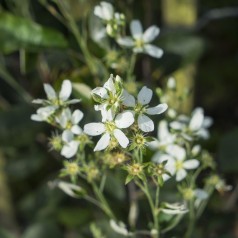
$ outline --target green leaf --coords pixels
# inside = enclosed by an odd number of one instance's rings
[[[14,238],[14,236],[10,233],[8,232],[4,229],[0,228],[0,237],[3,238]]]
[[[57,31],[40,25],[27,19],[5,12],[1,12],[0,15],[0,51],[4,53],[10,53],[17,50],[22,48],[32,50],[38,50],[44,48],[67,48],[67,42],[61,33],[57,32]]]

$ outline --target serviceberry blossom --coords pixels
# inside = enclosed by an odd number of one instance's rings
[[[211,126],[213,122],[211,117],[204,116],[204,111],[203,109],[198,107],[194,109],[190,118],[184,115],[180,115],[177,120],[170,123],[170,127],[176,131],[180,131],[184,138],[189,139],[187,140],[192,140],[192,137],[195,136],[204,139],[208,139],[210,135],[208,130],[207,128]]]
[[[94,151],[98,151],[103,150],[108,147],[110,143],[119,143],[121,147],[125,148],[127,147],[129,143],[129,139],[127,137],[121,129],[127,128],[133,124],[134,122],[134,117],[131,111],[124,111],[116,116],[114,120],[114,115],[111,115],[110,119],[108,116],[107,120],[103,123],[90,123],[85,125],[84,128],[84,132],[89,135],[91,136],[95,136],[103,134],[101,138],[94,149]]]
[[[69,98],[72,92],[72,85],[70,81],[68,80],[64,80],[63,82],[59,93],[56,93],[56,92],[50,84],[44,84],[44,90],[46,94],[47,98],[48,99],[36,99],[32,101],[33,103],[37,104],[41,104],[44,106],[37,110],[37,113],[32,115],[30,119],[37,121],[47,121],[50,116],[58,109],[62,107],[68,106],[70,104],[74,104],[79,102],[81,101],[77,99],[69,100]]]
[[[167,110],[168,107],[167,104],[158,104],[157,106],[148,108],[148,104],[149,104],[152,98],[153,93],[152,90],[144,86],[140,91],[137,97],[137,100],[125,90],[123,92],[123,105],[127,106],[128,107],[133,107],[133,113],[136,113],[135,114],[139,128],[144,132],[150,132],[154,130],[154,122],[145,114],[151,115],[155,115],[160,114]]]
[[[156,150],[160,149],[161,150],[165,150],[168,145],[174,144],[176,137],[176,135],[169,132],[168,125],[167,121],[163,120],[159,122],[157,135],[157,139],[153,141],[149,142],[148,143],[149,148],[153,149],[151,150]]]
[[[187,171],[186,170],[196,169],[199,165],[200,164],[198,160],[194,159],[192,159],[186,160],[186,153],[185,149],[177,145],[169,145],[166,149],[166,154],[159,152],[158,152],[153,156],[152,161],[156,162],[157,163],[161,163],[165,161],[168,161],[165,165],[165,169],[172,175],[176,175],[176,181],[180,181],[184,179],[187,175]],[[164,180],[168,180],[169,176],[167,174],[163,174],[165,175],[162,175]]]
[[[122,37],[117,40],[118,44],[125,47],[132,48],[134,53],[145,53],[151,56],[156,58],[160,58],[163,54],[163,50],[154,45],[150,44],[159,34],[160,30],[157,26],[150,26],[143,34],[143,31],[141,23],[139,20],[133,20],[130,24],[130,29],[132,36],[133,37]]]

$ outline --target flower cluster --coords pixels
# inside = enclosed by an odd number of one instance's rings
[[[140,91],[136,99],[126,91],[123,87],[122,81],[118,75],[114,78],[112,74],[103,87],[98,87],[92,90],[92,98],[99,104],[95,105],[95,111],[101,111],[102,118],[102,122],[96,123],[89,123],[84,126],[84,132],[91,136],[103,135],[93,150],[98,151],[103,150],[108,147],[113,149],[119,145],[123,148],[125,148],[129,145],[129,141],[128,137],[132,137],[133,128],[138,128],[134,134],[134,138],[137,137],[140,132],[150,132],[154,130],[154,124],[152,120],[144,114],[154,115],[163,113],[167,108],[167,104],[160,104],[155,107],[148,108],[148,105],[151,100],[153,93],[151,90],[144,86]]]

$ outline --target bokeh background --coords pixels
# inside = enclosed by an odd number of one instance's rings
[[[58,174],[62,159],[59,155],[49,150],[46,137],[50,135],[50,129],[45,123],[36,123],[30,120],[30,116],[35,110],[31,103],[32,98],[44,97],[42,82],[52,83],[57,88],[65,77],[75,82],[82,82],[90,85],[92,77],[86,65],[81,63],[75,52],[80,51],[73,36],[64,25],[45,8],[46,0],[0,0],[0,188],[0,238],[20,237],[25,238],[63,238],[90,237],[87,233],[87,228],[91,221],[99,218],[101,214],[95,213],[94,208],[83,201],[70,198],[57,189],[50,189],[49,184]],[[233,187],[232,191],[222,194],[215,193],[209,202],[208,207],[197,228],[197,237],[232,238],[238,237],[238,137],[238,0],[121,0],[109,1],[130,19],[137,18],[141,20],[145,28],[153,24],[158,25],[161,29],[160,37],[155,42],[166,52],[159,61],[145,56],[140,56],[136,65],[136,74],[139,82],[159,86],[164,85],[167,77],[173,75],[177,80],[179,88],[193,87],[189,98],[181,111],[187,113],[196,105],[205,108],[205,114],[210,116],[215,120],[211,130],[211,138],[203,144],[213,155],[218,164],[218,171]],[[73,18],[79,21],[100,1],[92,0],[65,0],[71,6]],[[123,188],[112,182],[112,186],[106,189],[112,200],[123,202],[126,195]],[[100,58],[103,54],[101,49],[94,42],[89,41],[92,52]],[[88,107],[85,103],[83,111]],[[123,206],[114,209],[123,209]]]

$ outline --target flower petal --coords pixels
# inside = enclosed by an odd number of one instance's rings
[[[146,109],[146,113],[150,115],[153,115],[160,114],[166,111],[168,107],[169,106],[165,103],[161,104],[160,104],[154,107],[153,107]]]
[[[69,130],[64,130],[62,134],[62,139],[64,142],[68,142],[72,141],[74,137],[73,133]]]
[[[83,117],[83,113],[78,109],[73,112],[71,120],[73,124],[76,124],[80,122]]]
[[[182,169],[181,169],[177,171],[176,176],[176,181],[180,181],[184,179],[185,178],[187,174],[186,170]]]
[[[138,125],[140,129],[144,132],[150,132],[154,130],[154,124],[153,122],[150,118],[145,115],[141,114],[140,116],[139,114],[138,121]]]
[[[107,99],[109,97],[106,89],[102,87],[97,87],[91,91],[91,94],[95,94],[99,96],[104,99]]]
[[[142,37],[142,31],[143,31],[141,23],[139,20],[133,20],[132,22],[131,20],[130,27],[131,33],[134,39],[141,39]]]
[[[207,199],[209,196],[207,192],[201,189],[195,189],[194,193],[195,191],[195,195],[198,199],[203,200]]]
[[[104,131],[105,133],[105,127],[103,123],[88,123],[90,124],[86,124],[84,127],[84,132],[89,135],[94,136],[96,136],[102,134]]]
[[[46,101],[43,99],[35,99],[31,101],[33,102],[31,103],[38,104],[42,104]]]
[[[128,107],[134,107],[136,105],[135,100],[135,98],[131,95],[124,89],[122,95],[123,105],[124,105]]]
[[[118,128],[127,128],[133,124],[134,122],[134,116],[132,112],[130,111],[125,111],[117,115],[115,119],[115,123]]]
[[[61,89],[59,94],[59,98],[63,101],[66,101],[70,96],[72,92],[72,85],[70,81],[71,80],[64,80],[62,84]]]
[[[80,143],[76,141],[72,141],[68,143],[69,144],[64,145],[61,151],[61,155],[67,158],[70,158],[74,156],[77,152],[79,144]]]
[[[200,162],[198,160],[194,159],[189,159],[191,160],[188,160],[183,163],[183,167],[186,169],[195,169],[199,166]]]
[[[180,160],[184,160],[186,156],[186,152],[184,148],[177,145],[168,145],[166,149],[166,152],[175,158],[175,159]]]
[[[104,89],[105,88],[114,93],[115,93],[115,86],[113,80],[113,75],[111,74],[109,79],[108,80],[104,85]]]
[[[115,129],[113,133],[115,137],[119,143],[123,148],[126,148],[128,146],[129,142],[129,140],[126,136],[121,130],[117,129]]]
[[[140,90],[140,91],[137,98],[139,103],[143,105],[145,105],[149,103],[151,101],[153,93],[151,89],[150,89],[145,86]]]
[[[154,26],[151,26],[145,31],[143,35],[143,39],[145,43],[148,43],[154,40],[158,35],[160,31],[160,29],[156,26],[152,25]]]
[[[131,37],[122,37],[118,39],[117,38],[117,43],[122,46],[129,47],[133,47],[135,42],[134,41]]]
[[[160,48],[156,46],[148,44],[144,45],[144,52],[148,54],[153,57],[157,58],[161,58],[163,54],[163,50]]]
[[[189,128],[193,131],[199,130],[201,128],[204,118],[204,113],[202,108],[196,108],[193,112],[192,117],[189,124]]]
[[[109,145],[110,139],[110,135],[107,133],[103,135],[98,142],[95,148],[94,147],[94,151],[99,151],[104,149]]]
[[[111,20],[113,18],[114,10],[112,4],[103,1],[103,2],[100,3],[101,5],[103,15],[103,19],[107,20]]]
[[[71,128],[71,130],[74,134],[78,135],[82,133],[82,131],[81,127],[77,125],[73,125]]]
[[[44,84],[44,89],[48,99],[50,100],[55,99],[56,99],[56,93],[52,86],[48,84]]]
[[[178,121],[174,121],[170,123],[170,127],[175,130],[183,130],[184,126],[184,124]]]

